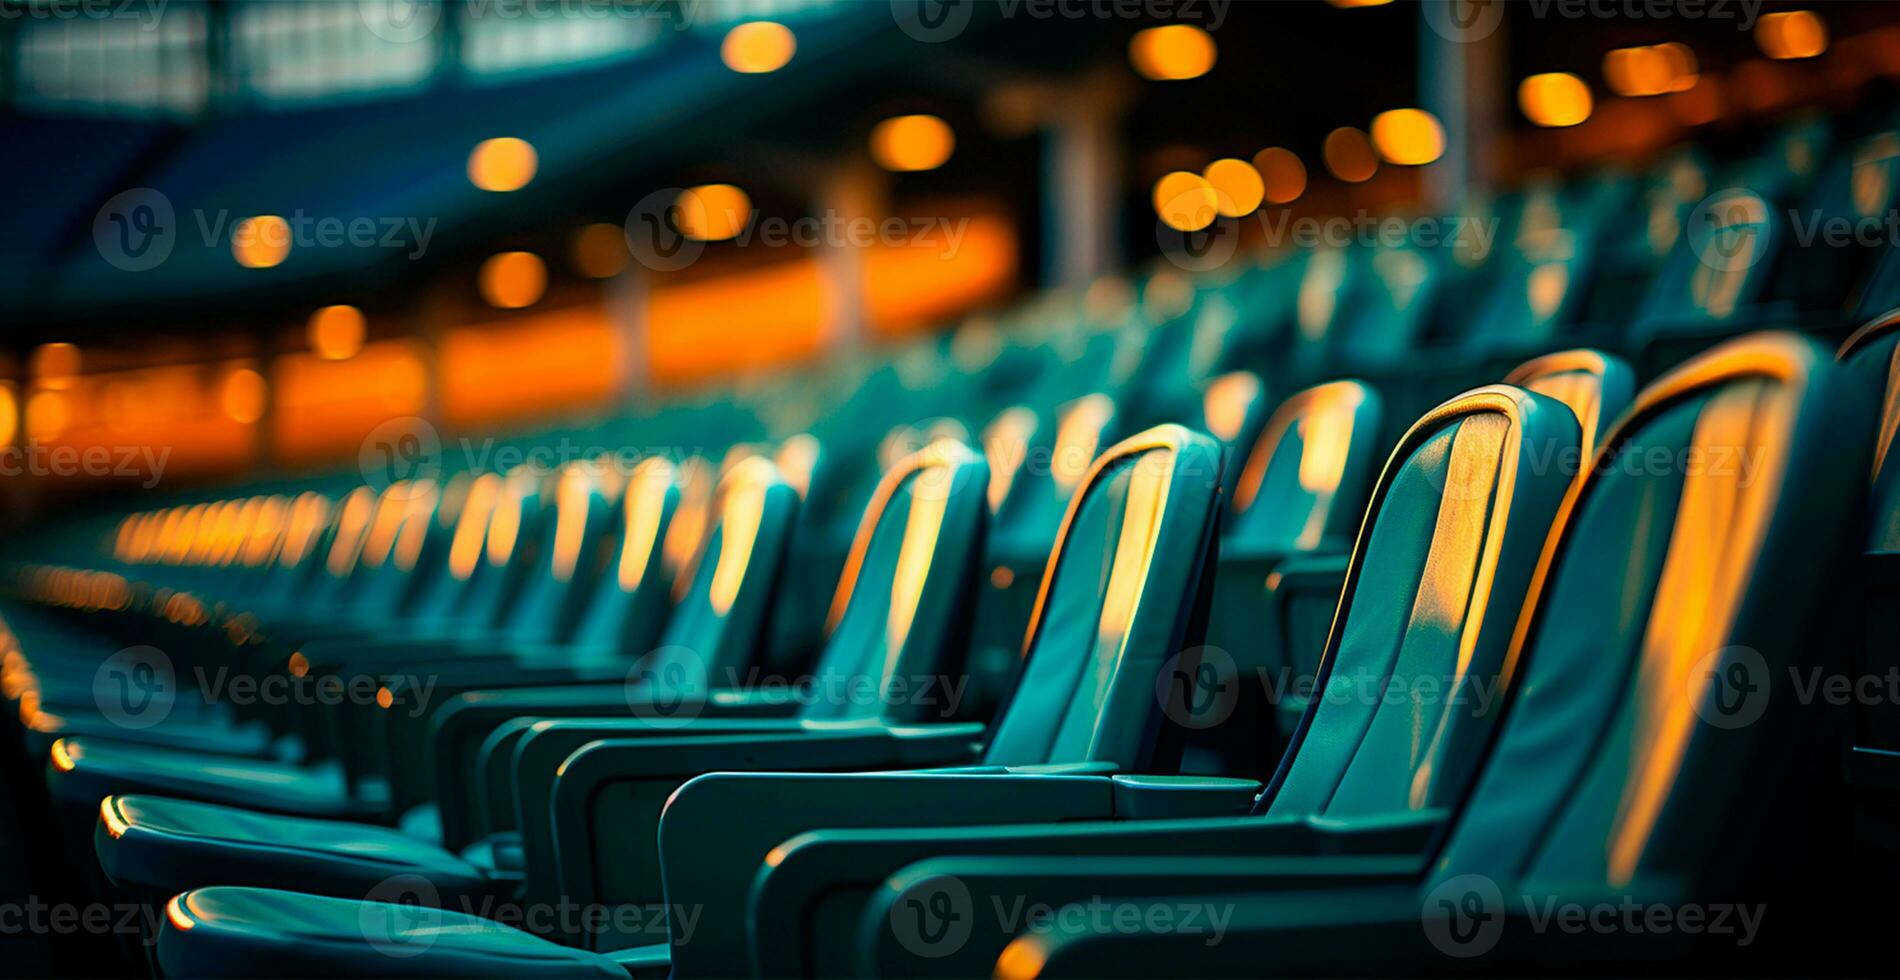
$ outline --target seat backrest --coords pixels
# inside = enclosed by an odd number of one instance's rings
[[[1865,494],[1875,430],[1873,398],[1813,341],[1785,334],[1759,334],[1729,342],[1679,367],[1642,391],[1564,502],[1513,639],[1505,670],[1523,673],[1499,737],[1435,867],[1437,875],[1486,874],[1510,889],[1528,880],[1590,888],[1624,888],[1639,876],[1670,877],[1694,895],[1740,867],[1791,762],[1792,727],[1802,712],[1791,678],[1827,654],[1815,640],[1835,569],[1844,567]]]
[[[1383,401],[1376,391],[1360,381],[1327,382],[1304,390],[1286,399],[1274,411],[1250,447],[1227,468],[1239,472],[1234,483],[1223,547],[1250,555],[1345,550],[1359,526],[1366,490],[1376,469],[1375,451],[1382,425]]]
[[[1900,434],[1900,310],[1895,310],[1866,323],[1844,342],[1837,357],[1865,388],[1880,393],[1881,403],[1878,433],[1874,449],[1869,527],[1865,548],[1869,553],[1900,552],[1900,466],[1888,467],[1889,457],[1896,434]]]
[[[995,545],[999,558],[1042,558],[1078,485],[1112,432],[1117,419],[1117,405],[1108,395],[1097,392],[1080,397],[1057,408],[1051,423],[1034,428],[1036,436],[997,511]],[[1040,436],[1045,432],[1051,434],[1047,442]]]
[[[516,594],[501,626],[503,634],[513,641],[529,644],[553,644],[569,638],[591,590],[592,563],[581,562],[588,549],[602,541],[614,511],[592,461],[566,463],[554,476],[552,514],[540,515],[548,525],[533,539],[522,542],[519,560],[526,562]]]
[[[523,587],[554,510],[544,499],[540,489],[543,473],[524,463],[500,477],[485,523],[480,527],[475,570],[455,603],[461,628],[487,630],[503,629]]]
[[[1099,762],[1134,771],[1168,763],[1161,733],[1166,705],[1155,693],[1162,664],[1174,657],[1192,677],[1204,619],[1219,501],[1220,449],[1212,439],[1177,425],[1162,425],[1122,441],[1099,456],[1080,479],[1050,554],[1024,645],[1024,665],[1001,712],[984,759],[990,765]]]
[[[1634,372],[1621,358],[1592,349],[1580,348],[1547,354],[1519,365],[1506,375],[1503,382],[1555,399],[1570,408],[1581,428],[1580,461],[1592,458],[1596,445],[1628,405],[1635,394]],[[1581,466],[1572,466],[1574,474]]]
[[[391,617],[397,614],[409,592],[417,556],[433,525],[440,494],[435,481],[428,479],[393,482],[380,496],[359,552],[357,575],[362,580],[353,586],[357,596],[352,611],[353,618]]]
[[[1266,387],[1259,376],[1249,371],[1233,371],[1209,380],[1200,393],[1201,429],[1211,435],[1221,444],[1224,458],[1235,461],[1236,465],[1223,467],[1222,489],[1223,499],[1230,501],[1241,472],[1237,462],[1244,456],[1245,448],[1256,440],[1267,417]]]
[[[1762,297],[1771,278],[1774,256],[1783,245],[1785,234],[1781,214],[1761,194],[1745,187],[1730,186],[1706,197],[1688,216],[1675,245],[1647,292],[1631,329],[1632,341],[1640,344],[1679,333],[1704,334],[1709,326],[1730,323]]]
[[[795,522],[798,504],[797,492],[781,477],[773,462],[761,456],[749,456],[735,463],[720,481],[710,507],[713,517],[691,582],[679,600],[659,644],[638,665],[638,678],[680,695],[696,695],[744,674],[744,668],[758,651]]]
[[[1511,633],[1553,518],[1576,471],[1580,427],[1568,406],[1520,388],[1498,385],[1467,392],[1426,413],[1403,437],[1378,481],[1350,563],[1311,699],[1261,805],[1274,816],[1356,816],[1432,807],[1463,791],[1502,708],[1500,686]]]
[[[962,443],[944,438],[896,462],[879,482],[859,527],[832,602],[826,628],[828,636],[800,717],[823,720],[852,720],[882,717],[897,722],[946,719],[940,684],[960,672],[976,578],[983,555],[987,518],[988,464]]]
[[[629,476],[600,551],[598,578],[570,645],[579,661],[641,655],[652,649],[662,633],[671,605],[672,582],[662,552],[662,544],[677,510],[681,494],[678,471],[666,458],[652,457],[637,464]]]

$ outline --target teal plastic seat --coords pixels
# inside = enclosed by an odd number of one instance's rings
[[[306,890],[355,897],[396,869],[434,881],[445,896],[506,891],[495,883],[494,848],[478,853],[479,865],[457,854],[475,841],[467,812],[478,805],[470,796],[477,786],[464,769],[477,761],[452,751],[437,752],[455,770],[431,772],[441,839],[400,841],[397,832],[345,823],[285,819],[275,814],[338,816],[289,806],[249,805],[247,800],[179,792],[183,799],[152,795],[113,796],[103,802],[94,837],[100,863],[110,881],[137,894],[166,896],[199,884],[281,884],[286,864],[299,870],[290,877]],[[759,644],[767,602],[788,536],[795,496],[769,463],[758,457],[727,475],[711,540],[714,557],[702,564],[691,592],[648,662],[629,672],[630,656],[614,669],[623,678],[603,689],[588,689],[596,704],[607,694],[623,713],[642,701],[643,692],[681,700],[707,697],[715,670],[731,670]],[[668,585],[660,567],[660,546],[679,496],[672,467],[662,461],[642,465],[627,489],[620,534],[581,633],[591,650],[620,656],[631,613],[661,608]],[[154,779],[127,792],[163,794],[165,784]],[[182,762],[186,769],[214,768],[201,759]],[[92,786],[111,780],[107,774],[91,776]],[[91,751],[85,743],[74,742],[80,753]],[[530,702],[512,710],[533,710]]]
[[[428,714],[421,689],[399,701],[396,694],[357,709],[358,723],[374,726],[349,733],[356,757],[304,765],[263,760],[235,760],[128,744],[94,743],[80,738],[57,744],[48,786],[60,808],[89,827],[94,822],[99,800],[112,793],[139,792],[295,815],[363,819],[385,818],[427,801],[430,774],[424,763],[426,726]],[[755,638],[762,625],[770,581],[776,574],[796,500],[768,463],[760,459],[742,486],[758,505],[743,540],[716,530],[711,545],[719,547],[730,537],[746,556],[759,555],[757,576],[726,581],[731,609],[714,614],[685,607],[678,616],[706,618],[720,629]],[[536,581],[547,583],[541,594],[559,596],[567,545],[551,534],[534,563],[541,574],[522,577],[524,588],[513,590],[534,600]],[[483,681],[457,679],[457,662],[430,659],[421,653],[405,661],[402,670],[426,675],[424,689],[443,694]],[[467,551],[450,559],[479,567],[498,557],[506,562],[509,552],[471,533]],[[507,682],[507,666],[491,662],[473,671],[488,684]],[[623,678],[630,660],[592,664],[601,677]],[[649,666],[662,679],[686,672],[704,680],[704,672],[657,662]],[[578,572],[578,552],[588,539],[579,534],[567,578]],[[506,566],[494,565],[487,574],[491,581],[502,579]],[[387,775],[389,779],[363,780],[365,771]],[[554,677],[570,676],[569,668],[556,668]],[[688,632],[695,627],[683,621],[678,627]],[[588,505],[590,516],[601,508]]]
[[[1423,835],[1466,788],[1506,704],[1511,672],[1506,650],[1552,520],[1574,478],[1580,428],[1568,406],[1521,389],[1494,385],[1453,398],[1418,421],[1397,447],[1376,488],[1339,596],[1334,627],[1323,651],[1313,693],[1272,780],[1253,804],[1257,833],[1305,826],[1307,821],[1400,821]],[[875,813],[834,825],[810,821],[802,809],[810,792],[795,786],[772,788],[786,803],[772,823],[783,839],[753,886],[748,915],[757,971],[767,974],[833,975],[864,970],[879,975],[904,975],[916,969],[965,976],[992,961],[1008,936],[986,920],[958,950],[933,951],[929,965],[907,963],[902,943],[889,943],[898,955],[872,964],[855,962],[852,935],[841,929],[809,927],[822,904],[831,923],[851,923],[884,897],[873,885],[911,861],[936,853],[983,852],[1012,828],[961,828],[908,832],[897,828],[916,820]],[[688,861],[668,897],[736,911],[731,881],[716,888]],[[1016,823],[1003,785],[919,785],[909,791],[927,800],[942,792],[989,799],[994,823]],[[681,793],[678,808],[731,802],[746,786],[696,785]],[[1006,845],[1013,854],[1068,850],[1063,829],[1027,834]],[[1201,677],[1207,703],[1224,708],[1242,677]],[[1270,719],[1250,715],[1241,722],[1258,737],[1277,742]],[[1135,829],[1145,821],[1136,810],[1123,823]]]
[[[1855,676],[1878,677],[1900,669],[1900,468],[1892,457],[1894,437],[1900,430],[1900,311],[1872,319],[1846,341],[1836,356],[1863,385],[1881,394],[1878,432],[1871,477],[1867,532],[1861,562],[1861,606],[1857,625],[1861,633],[1854,665]],[[1859,785],[1876,786],[1893,777],[1900,746],[1900,710],[1884,702],[1861,702],[1855,709],[1850,774]]]
[[[626,972],[608,960],[550,942],[476,915],[409,904],[358,901],[255,888],[206,888],[183,893],[167,904],[156,962],[167,976],[331,976],[352,955],[371,950],[356,961],[372,975],[387,977],[626,977]]]
[[[1790,679],[1828,656],[1812,640],[1825,630],[1835,584],[1829,573],[1856,547],[1876,429],[1875,395],[1810,340],[1767,333],[1734,341],[1682,366],[1644,390],[1605,443],[1594,468],[1568,497],[1509,652],[1523,672],[1519,693],[1471,792],[1455,808],[1451,830],[1437,847],[1408,860],[1382,849],[1347,863],[1253,859],[1237,835],[1180,826],[1169,843],[1144,852],[1172,855],[1166,870],[1130,859],[931,862],[902,872],[905,895],[955,874],[979,905],[997,890],[1060,905],[1093,894],[1150,903],[1217,899],[1238,910],[1222,941],[1146,932],[1115,934],[1069,928],[1016,940],[994,967],[1003,976],[1143,975],[1161,969],[1197,975],[1231,975],[1269,961],[1287,972],[1382,973],[1464,963],[1479,915],[1497,923],[1486,939],[1486,965],[1506,972],[1527,969],[1553,951],[1551,935],[1535,936],[1524,904],[1616,901],[1678,908],[1732,900],[1754,862],[1810,839],[1799,802],[1821,776],[1797,749],[1818,705],[1799,699]],[[1619,931],[1560,940],[1563,961],[1584,970],[1687,953],[1693,937]],[[1705,963],[1763,963],[1760,944]],[[1811,934],[1801,930],[1780,949],[1810,950]],[[1665,457],[1703,463],[1656,467],[1640,461]],[[1347,843],[1329,831],[1315,852]],[[1703,944],[1701,956],[1722,956],[1721,946]],[[1217,855],[1223,868],[1189,858]]]
[[[1162,716],[1152,688],[1161,662],[1192,646],[1200,586],[1216,522],[1220,453],[1211,440],[1176,427],[1160,427],[1108,450],[1084,476],[1061,533],[1025,649],[1029,667],[982,755],[973,754],[971,742],[981,734],[969,726],[868,727],[853,723],[791,739],[762,735],[667,736],[594,742],[566,759],[556,780],[552,808],[561,850],[557,900],[616,909],[650,907],[657,901],[657,868],[651,863],[652,831],[667,796],[691,775],[730,766],[870,768],[967,761],[997,773],[1012,765],[1063,763],[1086,771],[1159,765],[1167,748],[1152,736]],[[241,911],[245,890],[232,889],[223,922],[183,929],[167,923],[159,941],[161,963],[188,962],[203,972],[246,967],[219,953],[227,937],[260,928]],[[354,949],[334,951],[328,942],[313,944],[329,972],[377,972],[381,955],[357,931]],[[610,931],[563,936],[571,944],[613,951],[664,937]],[[1025,801],[1047,794],[1065,777],[1024,775]],[[274,892],[252,889],[265,925],[281,900]],[[616,953],[624,962],[656,960],[649,949]],[[574,842],[598,851],[577,861],[567,851]],[[731,931],[733,924],[701,920],[701,927]],[[645,867],[629,865],[645,848]]]
[[[882,484],[865,516],[834,604],[828,657],[812,684],[816,693],[799,711],[804,720],[820,724],[883,716],[908,720],[932,709],[895,700],[923,679],[953,676],[961,626],[981,551],[988,467],[959,444],[937,444],[900,463]],[[456,855],[476,828],[449,818],[473,804],[451,794],[473,788],[467,778],[438,779],[447,848],[378,828],[271,817],[223,807],[141,796],[114,796],[107,801],[95,840],[101,863],[111,881],[138,894],[168,896],[185,888],[216,884],[268,885],[291,881],[306,892],[359,898],[392,873],[417,876],[444,902],[506,896],[521,883],[522,857],[507,858],[509,843],[498,839]],[[700,649],[709,661],[696,672],[710,676],[677,693],[698,697],[736,685],[719,675],[735,673],[757,644],[759,630],[736,624],[729,644],[716,632],[725,619],[691,612],[701,603],[713,608],[733,600],[720,592],[739,583],[749,560],[744,552],[725,554],[722,541],[748,533],[744,514],[761,504],[727,487],[727,510],[715,535],[721,549],[699,572],[700,580],[662,650]],[[496,697],[483,706],[505,701],[517,712],[576,707],[576,700]],[[625,717],[637,693],[617,684],[611,692]],[[691,730],[664,716],[650,718],[648,727],[671,733]],[[552,849],[537,839],[526,850],[531,871]],[[716,701],[693,709],[710,723],[723,704]],[[771,576],[753,576],[751,594],[762,596]]]

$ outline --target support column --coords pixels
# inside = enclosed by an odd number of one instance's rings
[[[1060,93],[1053,104],[1042,107],[1046,124],[1041,199],[1045,202],[1042,219],[1044,248],[1043,279],[1047,285],[1081,288],[1121,263],[1121,216],[1120,190],[1125,170],[1119,126],[1126,100],[1122,87],[1110,80],[1096,79]]]
[[[622,347],[616,394],[624,402],[643,400],[651,393],[652,384],[648,337],[648,324],[651,290],[651,279],[648,269],[638,262],[629,262],[623,271],[604,284],[603,299],[607,317]]]
[[[1497,176],[1493,152],[1501,124],[1502,101],[1508,91],[1504,71],[1503,23],[1492,30],[1471,32],[1469,37],[1450,38],[1429,21],[1437,13],[1421,3],[1418,25],[1418,96],[1422,107],[1437,117],[1445,128],[1446,142],[1444,157],[1423,171],[1423,203],[1427,209],[1441,211],[1456,207],[1468,188],[1490,186]]]
[[[831,301],[825,346],[828,350],[844,350],[861,346],[868,334],[863,250],[849,239],[854,224],[879,221],[889,213],[888,176],[867,161],[853,157],[835,165],[819,178],[814,211],[823,224],[826,236],[841,235],[845,240],[827,242],[815,253],[821,265]]]

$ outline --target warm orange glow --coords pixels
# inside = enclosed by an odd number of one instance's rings
[[[601,404],[617,390],[624,357],[621,337],[601,306],[582,306],[531,313],[502,323],[473,324],[449,331],[439,349],[441,400],[445,422],[455,425],[487,425]]]
[[[10,445],[18,434],[19,422],[19,409],[15,389],[11,382],[0,382],[0,445]]]
[[[1164,176],[1153,185],[1152,202],[1159,219],[1171,228],[1185,232],[1198,231],[1213,223],[1220,213],[1220,197],[1213,185],[1201,175],[1186,171],[1175,171]]]
[[[812,355],[821,347],[830,304],[824,271],[815,259],[775,264],[749,273],[655,289],[648,313],[648,365],[655,379],[674,382],[710,377],[749,367],[782,364]]]
[[[485,140],[475,146],[468,159],[467,170],[470,181],[480,189],[493,192],[512,192],[526,186],[534,177],[538,169],[538,156],[533,146],[526,141],[515,137],[498,137]]]
[[[557,582],[569,582],[578,566],[593,505],[595,482],[585,465],[569,464],[559,479],[557,492],[555,537],[551,571]]]
[[[677,220],[680,231],[689,238],[705,241],[724,241],[737,236],[751,220],[751,201],[743,190],[731,184],[708,184],[687,189],[680,194],[676,202]]]
[[[225,414],[233,420],[243,424],[252,424],[262,417],[267,403],[268,388],[265,380],[259,372],[250,368],[239,368],[227,374],[220,388],[220,404]]]
[[[721,57],[726,66],[735,72],[752,74],[773,72],[790,62],[796,51],[796,39],[792,31],[783,25],[769,21],[754,21],[737,25],[726,34],[721,46]]]
[[[480,272],[480,290],[485,300],[496,308],[515,309],[528,307],[539,301],[545,292],[547,281],[547,270],[544,262],[532,252],[515,251],[496,254],[483,263]]]
[[[652,459],[641,463],[636,469],[625,495],[625,531],[617,578],[622,591],[632,592],[640,586],[655,549],[659,544],[663,504],[668,491],[675,485],[678,475],[673,466],[664,459]]]
[[[109,836],[115,839],[122,838],[129,829],[128,825],[117,812],[115,805],[117,796],[108,796],[102,800],[100,808],[101,821]]]
[[[312,353],[288,354],[274,361],[271,368],[272,408],[272,450],[282,459],[308,461],[357,454],[366,435],[390,418],[421,413],[429,381],[420,342],[394,339],[367,343],[357,355],[342,361],[325,360]]]
[[[76,757],[68,740],[62,738],[53,743],[50,753],[51,764],[58,772],[71,772],[76,766]]]
[[[1255,211],[1265,197],[1265,186],[1261,176],[1248,161],[1232,158],[1215,160],[1203,171],[1203,177],[1215,192],[1219,213],[1228,217],[1242,217]]]
[[[1416,108],[1404,108],[1382,112],[1372,120],[1370,131],[1371,139],[1380,156],[1389,163],[1408,166],[1424,165],[1439,159],[1445,148],[1445,133],[1438,119],[1430,113]]]
[[[1696,85],[1698,78],[1698,64],[1692,50],[1680,42],[1669,42],[1662,44],[1616,49],[1606,53],[1603,62],[1603,73],[1608,87],[1617,94],[1632,97],[1645,97],[1689,90]]]
[[[1248,371],[1236,371],[1217,378],[1208,385],[1203,402],[1204,419],[1210,433],[1224,442],[1230,442],[1241,435],[1249,407],[1261,395],[1262,387],[1259,377]]]
[[[571,247],[571,260],[576,270],[589,278],[604,279],[617,275],[626,268],[630,255],[623,228],[609,223],[598,223],[585,226],[576,232]]]
[[[232,252],[238,263],[247,268],[261,269],[275,267],[285,261],[291,249],[291,230],[287,221],[278,215],[261,215],[244,219],[235,226],[232,236]]]
[[[1027,456],[1030,441],[1038,422],[1035,411],[1025,406],[1013,406],[1000,413],[983,431],[980,438],[985,457],[991,468],[991,478],[987,488],[987,499],[992,512],[1002,507]]]
[[[1099,449],[1103,431],[1113,416],[1114,404],[1106,395],[1095,393],[1077,400],[1065,410],[1060,420],[1050,463],[1051,478],[1065,496],[1076,487],[1092,463]]]
[[[888,170],[902,172],[928,171],[940,167],[949,159],[955,149],[955,135],[950,126],[941,118],[926,114],[911,114],[884,119],[873,129],[870,138],[870,152],[878,165]]]
[[[173,927],[179,931],[189,931],[195,926],[195,922],[190,918],[186,904],[186,900],[190,892],[175,895],[166,905],[166,911],[167,919]]]
[[[354,355],[362,349],[366,332],[366,321],[361,311],[354,306],[339,304],[324,307],[314,312],[309,319],[306,332],[309,346],[319,357],[329,360],[344,360]]]
[[[1183,80],[1199,77],[1211,70],[1217,59],[1217,50],[1213,37],[1200,27],[1186,24],[1174,24],[1141,30],[1132,38],[1129,50],[1130,61],[1138,73],[1151,80]]]
[[[1269,147],[1256,154],[1252,162],[1263,183],[1263,197],[1268,203],[1285,204],[1295,200],[1303,194],[1307,181],[1306,168],[1298,156],[1291,151],[1280,147]]]
[[[710,584],[710,602],[714,612],[722,616],[730,610],[744,581],[753,549],[763,518],[765,475],[772,465],[761,457],[751,457],[740,463],[728,477],[719,520],[720,549]]]
[[[1047,961],[1046,944],[1042,936],[1032,934],[1018,937],[1010,942],[998,957],[994,969],[994,976],[999,980],[1036,980]],[[1347,7],[1356,6],[1375,6],[1391,0],[1331,0],[1335,6]]]
[[[450,544],[449,563],[451,574],[464,581],[471,577],[478,566],[487,527],[502,487],[501,477],[493,473],[484,473],[470,485]]]
[[[378,688],[375,698],[377,704],[380,708],[389,709],[393,704],[393,695],[389,688],[383,686]]]
[[[63,342],[41,344],[33,352],[30,362],[30,371],[35,385],[42,388],[62,390],[72,385],[81,368],[81,356],[79,348],[74,344]]]
[[[310,666],[309,662],[306,656],[300,652],[294,652],[288,660],[288,670],[294,677],[303,677],[308,675]]]
[[[507,565],[519,540],[530,493],[538,481],[538,476],[524,466],[518,466],[507,474],[499,500],[493,511],[486,538],[486,556],[490,565],[499,568]]]
[[[1377,172],[1378,160],[1367,134],[1353,127],[1340,127],[1330,132],[1323,143],[1322,156],[1328,169],[1337,179],[1350,183],[1365,182]]]
[[[990,215],[970,217],[961,227],[961,239],[951,248],[946,237],[938,242],[946,247],[879,243],[863,251],[864,313],[872,329],[879,335],[890,336],[933,327],[981,302],[1003,299],[1014,286],[1018,265],[1017,241],[1012,224],[1006,218]]]
[[[26,402],[26,431],[30,439],[37,441],[46,441],[58,437],[66,428],[70,420],[70,411],[66,396],[58,391],[42,390],[33,393]]]
[[[1755,39],[1762,52],[1773,59],[1800,59],[1818,56],[1826,50],[1829,38],[1827,28],[1819,16],[1811,10],[1797,10],[1763,15],[1755,27]]]
[[[1572,73],[1556,72],[1529,76],[1520,83],[1518,94],[1519,106],[1525,117],[1535,125],[1546,127],[1564,127],[1576,125],[1586,120],[1593,110],[1593,99],[1588,86],[1582,79]]]

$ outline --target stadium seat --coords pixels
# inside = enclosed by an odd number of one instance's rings
[[[886,476],[866,513],[831,609],[831,636],[821,669],[806,690],[741,683],[746,651],[723,650],[706,627],[673,633],[660,652],[698,648],[705,661],[693,671],[723,675],[665,682],[663,670],[689,664],[674,652],[651,681],[681,698],[667,712],[642,703],[639,689],[624,685],[463,695],[491,721],[620,710],[620,724],[601,723],[584,740],[646,727],[671,734],[759,732],[785,726],[716,721],[747,695],[776,702],[808,725],[821,727],[872,719],[909,722],[932,709],[907,701],[927,678],[953,689],[983,537],[988,466],[958,443],[935,443],[900,463]],[[444,826],[444,847],[384,828],[270,816],[229,807],[140,795],[107,797],[95,839],[101,865],[115,885],[159,903],[185,889],[210,885],[269,885],[293,882],[304,892],[361,898],[394,873],[418,876],[442,903],[509,895],[521,880],[519,863],[496,863],[510,848],[483,847],[457,854],[474,842],[464,810],[477,808],[479,787],[469,772],[480,761],[448,744],[440,720],[435,728],[436,796]],[[736,576],[729,558],[723,571],[709,566],[708,610],[720,609]],[[689,624],[704,612],[690,606],[677,622]],[[636,522],[655,519],[651,510],[630,511]],[[727,519],[728,540],[738,540],[738,521]],[[461,736],[480,745],[477,730]]]
[[[537,888],[535,858],[528,857],[528,908],[544,895],[566,907],[657,908],[662,896],[652,854],[661,808],[674,789],[691,777],[716,768],[890,769],[926,764],[976,763],[955,772],[1015,773],[1022,803],[1057,816],[1078,807],[1063,773],[1167,769],[1180,746],[1161,736],[1164,704],[1153,693],[1165,662],[1193,656],[1205,613],[1205,578],[1218,522],[1220,451],[1212,439],[1166,425],[1129,438],[1104,452],[1082,476],[1058,537],[1025,646],[1026,665],[1009,704],[977,753],[970,726],[850,726],[789,738],[783,733],[594,740],[564,759],[549,788],[558,890]],[[276,926],[295,899],[271,889],[216,889],[214,916],[197,913],[199,891],[186,891],[171,902],[157,957],[168,973],[257,973],[273,956],[256,938],[263,931],[290,938]],[[380,971],[385,953],[351,920],[348,931],[330,930],[325,941],[299,930],[299,969],[327,972]],[[630,949],[628,961],[664,964],[663,932],[627,928],[625,915],[614,915],[604,931],[561,921],[550,929],[570,944],[600,950]],[[456,913],[369,902],[359,912],[374,919],[419,914],[432,919],[427,931],[460,932],[468,918]],[[452,969],[453,961],[432,962],[430,944],[400,950],[411,971]],[[510,939],[529,956],[551,944],[522,931]],[[532,766],[530,740],[517,754],[519,768]],[[524,791],[523,814],[534,806]],[[536,835],[524,825],[524,843]]]
[[[1526,910],[1558,903],[1702,906],[1748,894],[1750,857],[1800,836],[1806,798],[1788,790],[1813,778],[1792,751],[1822,707],[1795,696],[1789,677],[1831,656],[1810,639],[1826,627],[1834,578],[1791,572],[1834,568],[1854,548],[1876,429],[1875,396],[1810,340],[1767,333],[1733,341],[1685,364],[1645,389],[1606,441],[1597,465],[1567,498],[1509,653],[1524,673],[1518,695],[1470,794],[1454,807],[1449,832],[1426,852],[1376,851],[1350,860],[1266,858],[1231,828],[1182,824],[1090,859],[956,858],[918,863],[894,875],[864,921],[955,878],[979,909],[996,893],[1062,906],[1088,897],[1149,908],[1215,901],[1236,911],[1218,944],[1180,930],[1103,931],[1063,926],[1015,939],[993,966],[998,977],[1148,975],[1160,970],[1223,976],[1271,964],[1293,974],[1468,969],[1474,954],[1501,974],[1529,968],[1555,954],[1584,971],[1663,956],[1697,955],[1701,964],[1758,962],[1765,944],[1725,950],[1680,931],[1534,933]],[[1315,854],[1332,851],[1333,828],[1316,828]],[[1811,935],[1796,931],[1782,949],[1803,956]]]
[[[89,838],[102,798],[117,793],[138,792],[240,806],[288,815],[370,818],[389,812],[389,800],[353,796],[340,764],[307,767],[266,761],[223,759],[170,750],[74,739],[54,743],[48,783],[57,802],[85,829],[79,839]],[[688,641],[660,646],[667,659],[643,663],[661,690],[677,678],[689,681],[714,676],[711,669],[689,669],[681,658],[708,656],[722,669],[733,661],[721,659],[749,652],[758,634],[796,506],[795,495],[767,460],[752,458],[729,473],[721,486],[720,518],[706,544],[720,559],[702,565],[694,581],[692,599],[668,621],[669,636]],[[624,678],[628,668],[614,665],[599,673]],[[378,699],[382,714],[390,714],[398,702]],[[493,677],[505,676],[507,672],[483,667]],[[418,746],[394,745],[413,752]],[[420,787],[405,792],[425,795]]]
[[[1393,846],[1407,839],[1422,847],[1468,784],[1496,722],[1508,708],[1514,665],[1504,654],[1553,518],[1577,471],[1580,431],[1570,406],[1520,389],[1496,385],[1453,398],[1419,420],[1400,443],[1373,494],[1305,713],[1264,793],[1230,797],[1221,818],[1251,807],[1250,832],[1293,840],[1310,825],[1351,827]],[[967,976],[991,962],[1007,937],[988,916],[965,943],[918,954],[934,963],[853,963],[856,915],[884,877],[920,857],[983,849],[1004,837],[1011,852],[1084,852],[1103,825],[1075,824],[1040,831],[1024,826],[903,831],[895,828],[929,819],[929,802],[941,793],[987,800],[987,824],[1028,824],[1002,785],[935,785],[897,776],[889,786],[854,785],[846,780],[712,776],[680,792],[663,825],[669,902],[708,907],[719,921],[745,919],[753,969],[762,975],[840,975],[864,968],[878,975],[904,975],[916,969]],[[703,944],[704,931],[675,943],[674,962],[680,975],[726,975],[749,967],[733,936]],[[775,799],[773,815],[746,829],[745,847],[721,846],[708,826],[710,814],[753,798]],[[1121,827],[1148,837],[1143,817],[1194,816],[1192,811],[1138,808],[1143,789],[1156,799],[1191,786],[1108,787]],[[843,816],[823,798],[880,798],[890,803]],[[1271,718],[1249,719],[1255,737],[1278,741]],[[1222,703],[1241,678],[1221,678],[1219,690],[1194,692]]]

